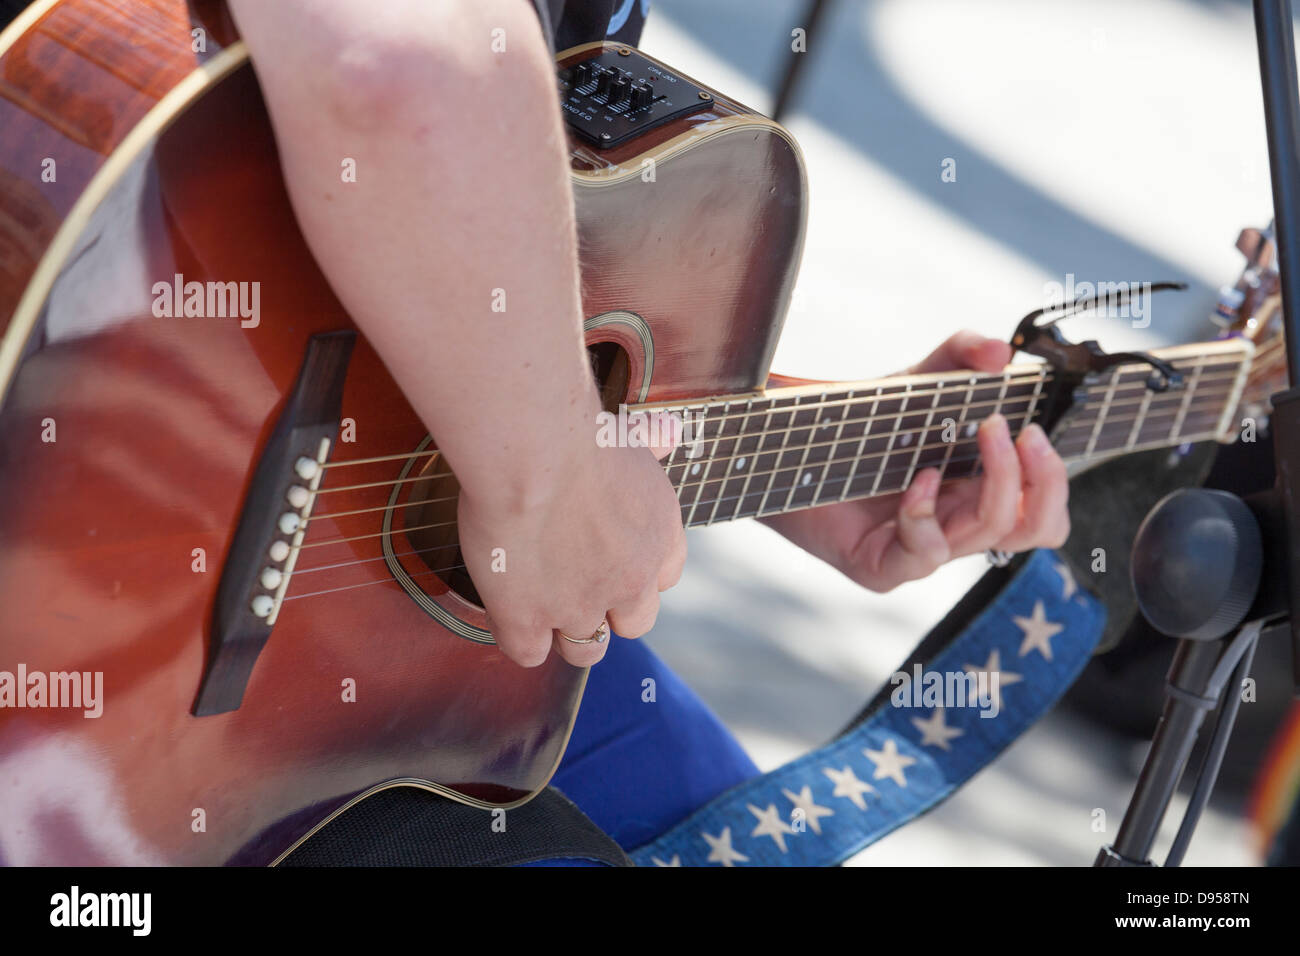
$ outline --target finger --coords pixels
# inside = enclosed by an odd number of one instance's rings
[[[607,618],[612,630],[620,636],[626,638],[637,638],[649,632],[654,626],[660,606],[659,592],[655,589],[648,589],[634,600],[610,609]]]
[[[546,659],[552,645],[549,629],[531,626],[518,622],[506,622],[493,619],[489,616],[489,629],[497,645],[503,654],[522,667],[539,667]]]
[[[974,553],[993,547],[1013,530],[1018,519],[1021,488],[1021,479],[1019,459],[1011,439],[1006,419],[1001,414],[993,414],[981,424],[977,438],[984,474],[978,481],[979,493],[974,505],[960,509],[953,515],[945,529],[952,552],[956,556]]]
[[[687,539],[684,528],[679,528],[677,538],[672,549],[666,558],[659,572],[657,583],[657,591],[662,592],[675,586],[679,581],[683,572],[687,554]]]
[[[895,542],[888,549],[881,564],[882,577],[885,581],[895,585],[927,576],[948,560],[950,548],[942,527],[938,521],[936,504],[942,477],[937,469],[927,469],[917,475],[900,500],[897,518]]]
[[[629,414],[629,432],[631,432],[634,415],[644,420],[649,447],[657,459],[661,460],[669,456],[681,441],[683,429],[682,419],[675,413],[657,411],[655,412],[638,412]]]
[[[949,337],[928,356],[909,371],[916,373],[932,372],[959,369],[970,369],[987,372],[1001,371],[1010,361],[1014,352],[1007,343],[981,335],[971,330],[962,330]]]
[[[605,621],[603,617],[591,615],[586,618],[587,623],[570,625],[554,630],[552,645],[568,663],[580,667],[592,666],[602,659],[608,648],[608,636],[604,642],[593,641],[587,642]],[[566,639],[565,634],[574,640]],[[594,618],[596,623],[590,623]]]
[[[1039,425],[1031,424],[1019,436],[1016,445],[1023,476],[1023,491],[1020,520],[1012,532],[994,547],[1007,551],[1022,551],[1037,547],[1061,547],[1069,534],[1068,493],[1068,478],[1065,464],[1055,452],[1049,440]]]

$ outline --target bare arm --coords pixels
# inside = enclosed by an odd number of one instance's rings
[[[552,643],[552,627],[585,636],[608,611],[614,629],[631,637],[650,629],[660,590],[676,581],[685,551],[676,501],[661,469],[643,449],[597,449],[595,439],[599,405],[582,344],[574,211],[551,59],[531,6],[524,0],[477,0],[473,3],[390,0],[378,5],[347,0],[232,0],[230,5],[250,49],[276,132],[285,178],[301,229],[336,293],[382,358],[456,471],[463,487],[460,538],[503,650],[522,663],[539,663]],[[574,663],[592,663],[599,650],[555,643]],[[490,574],[487,557],[494,547],[507,548],[508,574]],[[564,567],[567,584],[557,587],[545,579],[552,568]],[[356,160],[356,182],[342,182],[343,160]],[[505,52],[493,52],[493,30],[504,30]]]

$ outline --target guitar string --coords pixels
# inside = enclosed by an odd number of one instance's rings
[[[721,442],[730,440],[738,443],[747,438],[765,438],[769,435],[790,431],[809,430],[838,427],[865,420],[859,419],[839,422],[823,423],[748,435],[717,436],[711,439],[701,439],[700,443],[711,442],[715,445],[715,455],[700,458],[697,462],[691,459],[676,460],[670,455],[664,462],[666,470],[679,465],[685,466],[693,477],[696,465],[704,471],[704,476],[695,482],[684,481],[677,488],[681,491],[693,487],[699,487],[716,481],[729,480],[746,476],[759,477],[789,471],[795,472],[802,470],[797,466],[780,466],[779,459],[783,456],[825,447],[833,447],[848,443],[896,439],[900,436],[924,435],[937,430],[942,431],[946,426],[942,422],[909,429],[898,429],[872,436],[869,431],[860,436],[842,435],[832,440],[765,449],[760,446],[742,453],[733,447],[726,455],[716,456],[716,446]],[[809,462],[810,466],[869,462],[894,455],[917,454],[918,446],[905,442],[892,448],[869,454],[853,455]],[[710,476],[715,464],[736,465],[751,458],[757,459],[768,455],[778,455],[778,462],[772,469],[745,472],[724,477]],[[1182,396],[1176,396],[1178,401],[1158,405],[1153,401],[1142,414],[1129,417],[1108,417],[1103,424],[1103,429],[1117,425],[1127,425],[1141,418],[1145,422],[1165,413],[1176,413],[1182,407]],[[324,520],[386,511],[391,509],[388,504],[340,512],[320,512],[301,522],[301,527],[309,527],[311,523]],[[443,497],[425,499],[391,506],[393,510],[420,505],[431,505],[456,501],[458,496],[452,495]],[[1072,429],[1086,427],[1091,433],[1094,423],[1070,423],[1055,439],[1057,446],[1073,438]],[[921,444],[919,448],[923,452],[971,442],[969,438],[965,442],[953,441],[942,441],[937,444]],[[1025,403],[1027,407],[1014,411],[1010,417],[1020,417],[1033,403],[1031,395],[1007,401]],[[420,477],[381,483],[384,487],[397,484],[418,481]],[[977,420],[965,420],[952,424],[967,426],[978,424]],[[896,418],[917,413],[903,412],[886,418]],[[430,481],[441,476],[423,476]],[[358,486],[336,489],[336,491],[349,490]],[[1219,393],[1224,397],[1231,395],[1230,391]],[[997,403],[1001,409],[1007,402]],[[1115,408],[1117,403],[1112,401],[1110,408]],[[785,488],[772,488],[775,492]],[[874,474],[868,471],[863,474]]]
[[[779,460],[773,469],[745,472],[750,477],[761,477],[787,471],[796,472],[802,469],[794,466],[780,466],[779,459],[786,454],[810,451],[815,448],[832,447],[854,442],[864,443],[870,440],[896,439],[901,435],[922,435],[945,428],[942,422],[909,429],[899,429],[873,436],[867,431],[861,436],[840,436],[831,440],[770,449],[756,448],[741,454],[733,447],[727,455],[716,456],[718,443],[731,440],[738,444],[744,439],[796,431],[838,427],[849,424],[889,419],[898,419],[906,415],[920,415],[919,410],[915,412],[904,412],[867,419],[860,419],[805,425],[753,435],[716,436],[710,439],[701,438],[700,443],[713,442],[715,454],[694,462],[690,459],[676,461],[671,454],[665,461],[666,470],[682,464],[694,475],[694,467],[698,466],[705,470],[704,477],[695,482],[683,481],[678,487],[679,493],[687,489],[742,476],[734,474],[728,478],[712,476],[713,466],[719,464],[732,465],[740,461],[775,454]],[[863,464],[899,455],[915,455],[918,459],[921,452],[954,446],[964,442],[942,441],[938,443],[914,445],[905,443],[882,451],[842,458],[833,457],[826,460],[807,463],[813,466],[856,462]],[[1139,416],[1107,418],[1102,424],[1102,428],[1129,424],[1141,417],[1145,423],[1163,413],[1176,412],[1182,407],[1186,395],[1172,393],[1166,398],[1153,400]],[[303,528],[322,520],[390,510],[388,504],[342,512],[321,512],[302,522]],[[387,488],[397,484],[427,480],[431,481],[440,476],[418,476],[414,478],[400,479],[336,488],[334,492],[381,486]],[[431,505],[455,501],[456,495],[394,505],[395,509],[417,505]],[[1008,403],[1023,403],[1027,406],[1034,404],[1034,396],[1023,396],[994,403],[1003,409]],[[1204,392],[1202,398],[1225,398],[1232,394],[1230,389],[1226,391]],[[1058,444],[1066,440],[1075,424],[1071,424],[1055,438]],[[301,547],[315,547],[350,539],[331,539],[325,542],[304,543]],[[1012,418],[1028,411],[1027,407],[1012,412]],[[953,424],[968,426],[977,422],[964,420]],[[971,403],[966,409],[991,403]],[[1094,423],[1077,423],[1086,424],[1090,431],[1094,427]],[[320,489],[318,496],[332,489]],[[925,410],[931,415],[941,410]],[[1109,407],[1114,408],[1118,404],[1112,400]],[[875,473],[867,471],[862,473],[870,475]]]
[[[899,399],[908,402],[929,397],[965,393],[977,388],[1000,388],[1005,380],[1008,388],[1051,384],[1053,376],[1049,373],[1031,372],[1008,378],[1004,375],[985,373],[960,382],[922,389],[907,390],[905,386],[877,386],[877,394],[866,394],[871,387],[867,382],[857,388],[838,386],[845,394],[860,391],[865,394],[834,398],[829,395],[831,388],[823,390],[823,401],[755,409],[750,408],[742,412],[710,417],[706,410],[748,402],[751,406],[757,402],[781,402],[781,397],[762,394],[701,403],[689,403],[681,405],[626,406],[630,413],[683,412],[703,409],[706,413],[702,417],[705,422],[711,423],[748,419],[754,415],[812,411]],[[324,470],[437,455],[438,448],[417,452],[410,452],[331,462],[321,465]],[[1233,378],[1242,363],[1225,355],[1217,365],[1205,364],[1197,360],[1218,357],[1222,353],[1207,353],[1201,356],[1180,360],[1203,368],[1202,381],[1213,381],[1220,376],[1206,377],[1203,371],[1217,367],[1229,372],[1228,378]],[[1117,367],[1120,375],[1143,375],[1143,366],[1135,364]],[[1125,388],[1140,386],[1145,390],[1145,377],[1122,383]],[[888,387],[903,390],[881,393],[878,389]],[[1181,371],[1191,371],[1186,365],[1176,366]],[[965,406],[949,406],[941,410],[959,409]],[[876,417],[883,418],[896,417],[893,413]],[[369,485],[360,485],[338,490],[350,490],[354,487],[369,487]],[[1008,400],[1024,396],[1007,396]],[[931,409],[916,409],[916,413]],[[1102,387],[1100,381],[1093,388]],[[848,421],[863,419],[844,419]]]
[[[757,415],[769,417],[786,412],[793,413],[843,405],[864,405],[869,401],[878,405],[882,402],[901,400],[901,408],[893,412],[870,416],[860,419],[846,417],[838,421],[789,426],[774,433],[798,431],[837,426],[842,432],[843,426],[860,422],[869,424],[874,421],[893,419],[900,422],[904,415],[926,414],[932,418],[933,414],[953,409],[926,408],[908,409],[902,407],[913,401],[928,396],[940,396],[946,393],[964,392],[968,395],[976,388],[1001,387],[1009,388],[1049,380],[1049,375],[1037,375],[1026,379],[1020,376],[1009,377],[1005,374],[980,380],[977,376],[945,388],[883,393],[878,385],[876,393],[857,396],[851,394],[859,389],[848,389],[849,394],[846,398],[830,399],[824,391],[822,402],[799,405],[777,406],[781,399],[761,397],[750,402],[750,406],[740,413],[707,419],[709,423],[737,419],[747,424],[748,420]],[[1144,411],[1139,415],[1124,419],[1107,419],[1099,423],[1098,435],[1104,434],[1109,426],[1137,421],[1141,417],[1145,423],[1154,417],[1171,410],[1163,406],[1176,405],[1184,417],[1178,430],[1196,418],[1205,416],[1205,412],[1196,413],[1192,410],[1198,405],[1207,405],[1206,398],[1228,398],[1234,390],[1208,392],[1202,390],[1202,386],[1220,376],[1207,377],[1204,373],[1206,369],[1221,367],[1226,370],[1238,367],[1236,372],[1226,377],[1234,381],[1240,372],[1240,362],[1225,361],[1221,363],[1207,364],[1207,358],[1221,353],[1210,353],[1196,357],[1200,362],[1193,362],[1201,368],[1201,374],[1195,391],[1189,396],[1186,392],[1177,391],[1148,402]],[[1110,377],[1109,386],[1104,379],[1091,386],[1089,399],[1079,405],[1077,411],[1083,411],[1096,406],[1100,402],[1105,405],[1105,395],[1110,394],[1109,408],[1117,405],[1117,396],[1121,390],[1142,393],[1147,391],[1144,380],[1140,379],[1130,382],[1121,382],[1122,377],[1139,371],[1143,368],[1137,365],[1130,367],[1119,367]],[[699,438],[698,443],[713,442],[715,454],[720,443],[730,438],[737,443],[747,438],[760,437],[760,447],[750,453],[754,456],[776,453],[778,467],[763,473],[748,473],[747,478],[757,474],[779,474],[784,471],[797,472],[799,468],[779,468],[781,454],[791,449],[771,449],[764,451],[761,447],[762,438],[766,437],[767,432],[760,432],[759,436],[744,433],[744,425],[737,435],[723,435],[721,425],[713,439]],[[829,476],[829,471],[833,465],[849,463],[860,459],[854,458],[837,459],[833,456],[824,462],[813,462],[813,466],[822,465],[823,473],[812,500],[800,507],[813,506],[821,496],[828,484],[832,486],[846,482],[852,483],[861,477],[873,475],[871,471],[856,475],[847,475],[835,478]],[[912,465],[908,467],[913,470],[918,465],[922,452],[941,447],[948,447],[954,443],[945,442],[940,445],[921,446],[917,448],[896,448],[882,454],[874,454],[865,458],[886,458],[890,455],[903,456],[911,455]],[[1030,394],[1015,396],[1006,395],[1001,401],[973,403],[969,406],[959,406],[958,410],[963,410],[963,424],[967,424],[965,416],[970,407],[997,404],[1000,408],[1010,403],[1030,402],[1035,403],[1042,395],[1037,391]],[[392,582],[390,577],[314,592],[284,597],[284,601],[294,600],[366,586]],[[388,460],[408,460],[416,456],[408,452],[403,454],[325,464],[324,468],[372,463]],[[302,574],[383,560],[382,555],[371,558],[301,569],[296,572]],[[739,498],[743,506],[743,499],[753,494],[764,493],[764,499],[774,491],[778,492],[788,490],[785,485],[778,488],[769,487],[763,492],[744,493],[736,496],[721,496],[713,502],[715,515],[719,504]],[[698,483],[684,483],[678,490],[679,496],[688,487],[719,483],[725,492],[727,482],[739,476],[713,478],[706,477]],[[1058,445],[1073,429],[1087,427],[1090,433],[1097,426],[1097,422],[1090,423],[1076,419],[1062,432],[1056,436]],[[396,557],[409,556],[460,547],[457,542],[428,548],[398,553]],[[976,456],[949,456],[941,467],[945,469],[980,457]],[[421,577],[465,568],[464,564],[414,573],[411,577]],[[871,437],[867,428],[859,439],[837,437],[836,441],[819,443],[832,446],[856,440],[864,442]],[[363,509],[331,515],[325,514],[320,517],[343,517],[378,510],[388,510],[387,506],[375,509]],[[1130,434],[1130,444],[1141,443],[1142,426],[1138,426],[1137,435]],[[727,458],[706,458],[711,470],[715,461],[734,461],[738,456]],[[390,486],[398,482],[392,480],[359,486],[359,487]],[[772,404],[767,408],[752,409],[753,402],[766,400]],[[1264,348],[1255,354],[1252,365],[1257,366],[1262,363]],[[392,507],[403,508],[432,502],[408,502]],[[910,432],[931,432],[936,425],[924,428],[906,430]],[[1197,435],[1178,435],[1182,441],[1198,440]],[[722,407],[739,403],[738,399],[714,404]],[[881,477],[893,471],[903,471],[901,463],[898,469],[886,468],[882,473]],[[1119,398],[1118,404],[1127,404],[1128,398]],[[427,480],[451,475],[425,476]],[[761,503],[755,515],[763,514],[763,507]],[[711,407],[706,406],[682,406],[682,411],[694,407]],[[1094,398],[1091,392],[1101,392],[1100,397]],[[429,452],[419,454],[437,454],[437,448]],[[671,462],[671,455],[667,466],[684,462]],[[1165,402],[1164,398],[1177,399],[1173,402]],[[1215,437],[1212,431],[1203,437]],[[453,525],[457,522],[444,522],[443,525]],[[419,529],[411,528],[398,531],[414,531]],[[773,514],[787,509],[775,509]],[[1168,441],[1170,437],[1166,436],[1161,441]],[[336,543],[341,539],[332,539],[332,543]],[[668,412],[677,409],[668,407]],[[1180,366],[1179,371],[1188,370]],[[967,441],[967,445],[978,443]],[[795,446],[794,451],[799,452],[799,448]],[[1103,453],[1111,449],[1101,449]],[[1269,351],[1273,350],[1270,342]]]
[[[768,513],[761,504],[758,511],[748,517],[792,511],[825,503],[818,500],[827,487],[863,479],[871,479],[876,476],[876,472],[861,472],[851,478],[847,475],[832,477],[827,473],[831,465],[848,463],[855,459],[840,459],[811,463],[815,466],[824,465],[822,478],[816,483],[816,489],[810,502],[801,502],[797,508],[777,508]],[[719,505],[727,501],[743,500],[753,495],[764,494],[764,500],[774,492],[788,491],[792,492],[803,486],[793,483],[789,485],[774,486],[736,495],[720,495],[709,500],[713,503],[715,513]],[[299,551],[386,536],[387,532],[380,531],[358,535],[338,537],[319,542],[304,543],[298,546]],[[687,502],[680,502],[680,493],[687,488],[702,488],[708,484],[719,484],[725,493],[727,482],[735,480],[738,476],[714,478],[680,486],[678,494],[681,507],[687,507]],[[414,532],[455,526],[457,522],[453,520],[396,529],[394,533],[410,534]],[[980,456],[976,454],[959,456],[953,454],[941,467],[943,471],[949,469],[955,465],[979,461]],[[880,479],[892,473],[897,474],[914,470],[916,466],[915,459],[912,465],[901,464],[896,468],[887,468],[880,472],[876,482],[879,487]],[[1216,432],[1205,432],[1180,436],[1181,441],[1192,441],[1212,438]],[[785,468],[762,472],[755,472],[750,475],[774,475],[802,470]],[[917,449],[908,449],[903,451],[886,453],[878,457],[885,457],[890,454],[914,455]],[[886,491],[876,493],[880,496],[895,493],[904,489],[893,487],[891,482]],[[922,451],[948,447],[952,443],[943,443],[935,445],[922,446]],[[356,561],[340,563],[337,568],[367,562],[374,559],[364,559]],[[698,495],[691,505],[699,505]],[[303,571],[321,570],[318,566]],[[927,464],[922,470],[937,466]],[[961,444],[970,445],[977,444],[969,441]],[[437,501],[451,501],[456,499],[448,498]],[[864,496],[854,495],[852,500]],[[811,481],[806,487],[813,487]]]
[[[833,465],[886,459],[892,457],[911,458],[911,464],[900,462],[897,467],[886,467],[880,473],[875,486],[880,487],[880,480],[892,473],[896,474],[916,469],[922,452],[951,446],[955,443],[943,442],[938,444],[924,445],[918,447],[891,450],[864,456],[855,456],[847,458],[834,458],[810,463],[815,467],[822,466],[823,475],[818,485],[819,489],[823,489],[828,481],[834,485],[848,480],[847,476],[841,477],[830,477],[829,472]],[[679,497],[689,488],[701,489],[710,484],[721,484],[724,492],[726,483],[738,479],[739,475],[726,476],[725,474],[717,477],[708,475],[696,482],[684,482],[676,489]],[[384,531],[370,534],[337,537],[317,542],[305,542],[299,546],[299,550],[322,547],[375,537],[383,537]],[[789,472],[792,476],[803,468],[783,467],[779,465],[775,468],[758,472],[750,472],[748,477],[761,476],[774,476]],[[793,482],[789,485],[771,486],[743,495],[747,497],[751,494],[764,494],[764,498],[774,492],[791,491],[796,487]],[[455,525],[455,520],[414,526],[400,530],[407,532],[433,529]],[[948,466],[954,465],[978,459],[978,454],[971,456],[950,455],[948,461]],[[856,474],[852,480],[863,478],[869,479],[876,476],[876,472],[868,470]],[[454,497],[439,499],[432,499],[419,503],[426,504],[443,503],[453,501]],[[737,456],[710,459],[710,463],[736,461]],[[1107,425],[1126,424],[1138,418],[1120,419],[1106,423]],[[723,500],[729,500],[735,496],[722,496],[714,500],[714,511]],[[845,440],[831,442],[817,443],[819,447],[840,444]],[[969,446],[978,444],[970,440],[956,444]],[[1148,420],[1152,417],[1148,408],[1148,413],[1143,416],[1144,420]],[[890,483],[888,494],[896,491]],[[799,446],[785,451],[800,451]],[[1184,439],[1189,439],[1194,436],[1178,436]],[[697,492],[695,504],[700,500]],[[1101,452],[1112,450],[1104,447]],[[1188,419],[1200,416],[1188,415]],[[1163,440],[1169,440],[1169,436],[1164,436]],[[1125,433],[1133,432],[1130,427]],[[376,510],[388,510],[384,507]],[[927,464],[926,468],[934,466]]]
[[[391,577],[384,577],[365,582],[317,591],[285,598],[285,601],[296,599],[302,597],[308,597],[374,585],[390,583],[396,583]],[[432,574],[442,574],[456,570],[468,570],[467,566],[462,563],[414,573],[407,572],[409,576],[413,578],[425,576]],[[816,495],[812,501],[803,503],[797,508],[785,508],[775,509],[769,513],[774,514],[803,509],[817,507]],[[457,543],[409,552],[404,552],[403,555],[413,555],[455,547],[460,547]],[[346,562],[332,567],[343,567],[370,562],[383,559],[381,555],[380,557],[351,562]],[[750,495],[723,496],[717,499],[718,503],[746,498]],[[829,480],[826,484],[834,485],[847,480],[843,477]],[[760,510],[751,515],[742,515],[736,517],[752,517],[763,516],[767,513]],[[967,457],[959,461],[970,461],[977,459],[973,457]],[[855,496],[844,500],[858,500],[861,496]],[[409,529],[397,529],[397,534]],[[324,568],[314,568],[309,570],[321,570]],[[456,522],[446,522],[447,526]],[[785,490],[783,487],[775,490]],[[825,484],[819,487],[825,488]],[[695,527],[699,525],[691,525]]]
[[[946,412],[963,412],[982,407],[993,406],[1000,409],[1009,403],[1033,400],[1042,396],[1034,393],[1027,393],[965,404],[897,410],[891,412],[831,421],[796,424],[774,429],[765,428],[756,433],[739,432],[733,435],[716,434],[711,438],[703,437],[677,447],[692,447],[707,442],[728,439],[766,438],[812,428],[823,428],[900,419],[904,416],[934,415]],[[392,479],[319,489],[317,495],[332,494],[421,481],[433,481],[453,476],[446,473],[438,475],[424,475],[403,479]],[[824,406],[806,405],[774,409],[759,409],[746,414],[710,419],[709,423],[727,420],[742,420],[762,415],[811,410]],[[437,454],[437,448],[426,451],[345,462],[334,463],[333,467],[349,464],[371,463],[390,460],[404,460]],[[1202,391],[1202,384],[1223,380],[1235,380],[1235,375],[1223,376],[1202,376],[1196,394],[1202,397],[1211,393]],[[863,406],[893,399],[892,394],[889,398],[872,396],[851,400]],[[1136,390],[1139,394],[1147,391],[1144,381],[1119,384],[1119,388]],[[1175,399],[1181,404],[1187,393],[1172,391],[1161,396]],[[1079,412],[1093,408],[1096,400],[1091,398],[1077,407]],[[1124,405],[1125,401],[1112,398],[1111,406]],[[977,386],[968,386],[955,391],[968,392]],[[895,435],[917,430],[896,430]],[[919,393],[909,393],[906,398],[911,399]],[[825,405],[847,405],[842,401]],[[794,446],[794,450],[799,450],[804,446]],[[324,468],[332,467],[327,463]]]

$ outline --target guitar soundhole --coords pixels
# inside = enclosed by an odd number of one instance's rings
[[[463,598],[481,606],[482,601],[467,570],[458,539],[457,508],[460,486],[450,467],[440,454],[433,454],[418,472],[419,480],[412,482],[406,519],[403,525],[410,551],[449,588]],[[617,412],[619,405],[627,400],[630,366],[628,355],[620,345],[610,342],[599,342],[587,348],[605,411]]]

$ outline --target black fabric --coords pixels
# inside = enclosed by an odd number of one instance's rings
[[[0,30],[4,29],[11,22],[28,6],[31,0],[0,0]]]
[[[579,44],[607,39],[607,29],[615,16],[626,13],[626,17],[615,32],[608,35],[609,39],[635,46],[639,41],[645,19],[646,0],[533,0],[554,51],[558,52]]]
[[[549,859],[586,859],[612,866],[633,866],[622,849],[555,788],[548,788],[526,804],[494,816],[493,811],[463,805],[416,787],[395,787],[378,793],[340,814],[281,862],[280,866],[301,867],[355,866],[514,866]],[[498,816],[506,823],[503,831],[494,830],[493,823]]]

